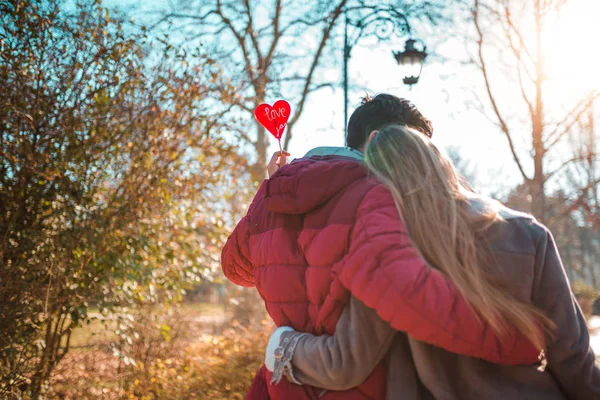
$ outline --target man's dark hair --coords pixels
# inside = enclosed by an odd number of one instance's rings
[[[372,98],[368,96],[362,99],[361,104],[352,114],[348,123],[346,142],[348,146],[357,150],[361,150],[365,144],[370,133],[374,130],[379,130],[388,125],[395,124],[409,126],[421,132],[429,137],[433,135],[433,128],[431,122],[421,114],[421,112],[408,100],[384,93],[379,94]]]

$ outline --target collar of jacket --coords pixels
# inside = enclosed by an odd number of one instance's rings
[[[470,191],[465,191],[465,194],[471,205],[472,212],[477,214],[492,211],[498,212],[503,219],[527,218],[531,218],[530,215],[507,208],[497,201],[488,197],[477,194]],[[339,156],[348,157],[360,162],[364,162],[364,155],[359,151],[349,147],[342,147],[325,146],[312,149],[303,158],[309,158],[313,156],[328,156],[332,155]]]
[[[315,156],[328,156],[333,155],[346,157],[354,159],[360,162],[364,162],[364,155],[359,151],[349,147],[318,147],[309,151],[303,158],[309,158]]]

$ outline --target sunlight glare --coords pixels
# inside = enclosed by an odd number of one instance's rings
[[[600,57],[598,49],[594,43],[596,39],[600,37],[600,24],[598,23],[600,15],[600,0],[572,0],[565,5],[560,17],[552,27],[548,27],[545,39],[549,46],[546,52],[546,70],[548,78],[561,94],[568,96],[579,96],[592,90],[600,91]]]

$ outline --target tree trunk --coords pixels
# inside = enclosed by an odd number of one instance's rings
[[[32,400],[39,400],[44,399],[47,390],[48,384],[49,371],[53,368],[52,361],[52,351],[54,348],[54,342],[55,338],[52,333],[54,327],[53,322],[55,318],[52,316],[47,316],[46,325],[46,329],[44,343],[45,344],[42,351],[42,355],[36,367],[36,370],[32,378],[30,388]],[[54,322],[58,325],[58,320]]]
[[[535,84],[536,90],[535,105],[535,109],[532,116],[532,138],[534,154],[534,176],[529,185],[532,203],[532,211],[534,215],[540,222],[544,223],[546,218],[546,197],[544,188],[545,178],[543,164],[545,152],[543,137],[544,123],[543,116],[544,112],[543,101],[542,86],[544,79],[544,59],[543,59],[541,38],[542,24],[541,7],[540,0],[537,0],[535,6],[536,30],[536,75]]]
[[[255,119],[256,133],[257,131],[256,141],[254,145],[256,152],[257,158],[251,172],[253,182],[262,182],[267,176],[267,167],[266,169],[267,162],[268,138],[266,129]],[[265,102],[266,90],[266,70],[265,75],[253,86],[256,94],[255,107]]]
[[[529,186],[531,198],[531,209],[533,214],[541,223],[545,223],[546,217],[546,197],[544,183],[544,177],[542,164],[543,158],[536,156],[534,160],[535,168],[535,174],[533,179],[529,181]]]
[[[266,178],[267,174],[267,167],[266,169],[267,161],[268,139],[267,135],[266,130],[260,123],[256,122],[257,135],[257,139],[255,143],[257,158],[255,163],[252,168],[251,175],[252,173],[252,180],[259,183]]]

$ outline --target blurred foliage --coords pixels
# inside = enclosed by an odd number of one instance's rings
[[[594,300],[600,296],[600,291],[596,288],[581,281],[573,282],[572,289],[576,297],[586,298],[589,299]]]
[[[255,327],[245,327],[235,320],[225,326],[210,334],[207,329],[195,320],[197,314],[189,307],[173,307],[166,313],[160,309],[150,309],[138,310],[135,320],[140,324],[138,332],[131,344],[130,359],[126,362],[122,359],[118,362],[103,346],[69,354],[57,368],[52,380],[51,397],[56,398],[84,400],[93,399],[243,399],[258,368],[263,364],[264,350],[272,325],[265,321]],[[162,335],[167,326],[172,335],[168,339]]]
[[[121,338],[132,343],[133,309],[146,303],[176,303],[192,283],[211,278],[219,265],[218,255],[229,228],[245,205],[250,181],[245,172],[246,164],[227,139],[226,108],[214,101],[213,85],[220,77],[220,67],[198,49],[172,48],[163,37],[148,38],[145,29],[127,25],[98,1],[84,0],[73,3],[40,0],[28,1],[0,1],[0,119],[0,385],[0,396],[43,398],[51,372],[68,351],[72,329],[94,319],[89,306],[97,306],[101,314],[115,316]],[[219,91],[235,91],[231,86],[219,83]],[[165,328],[160,332],[165,340],[172,334]]]
[[[200,339],[200,344],[187,347],[181,357],[157,358],[151,363],[139,364],[133,367],[133,374],[129,379],[131,383],[124,393],[125,398],[145,400],[156,399],[244,399],[255,373],[264,361],[264,351],[270,332],[270,325],[265,324],[259,329],[245,327],[238,323],[234,323],[220,335],[203,335]]]
[[[588,319],[592,316],[593,312],[593,304],[596,299],[600,297],[600,290],[582,281],[577,281],[572,284],[572,290],[586,318]]]
[[[255,288],[250,288],[238,286],[228,281],[226,284],[228,298],[225,304],[225,311],[231,315],[232,320],[234,320],[245,326],[259,326],[264,319],[268,317],[264,302]]]

